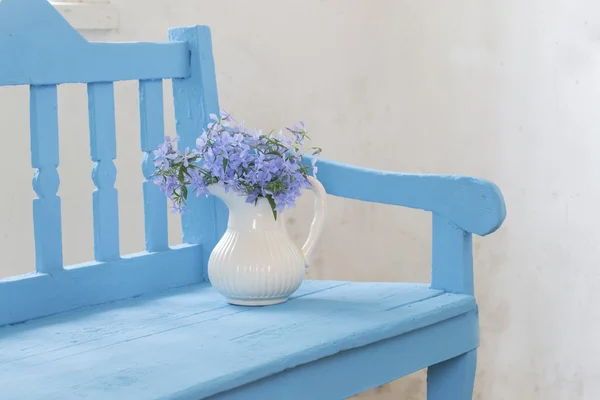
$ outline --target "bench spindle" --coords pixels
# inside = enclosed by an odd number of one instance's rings
[[[97,189],[93,193],[94,256],[96,261],[104,262],[118,260],[120,256],[119,243],[118,192],[114,186],[116,179],[117,170],[113,161],[116,157],[116,137],[114,103],[114,88],[112,82],[106,83],[88,83],[88,99],[91,159],[95,162],[92,172],[92,179]]]
[[[163,94],[162,80],[140,80],[139,85],[141,140],[141,148],[144,153],[142,164],[142,170],[145,179],[143,183],[145,234],[145,247],[148,252],[154,252],[168,249],[168,237],[167,202],[166,196],[161,192],[159,187],[153,183],[151,178],[156,169],[154,165],[154,156],[153,152],[164,139]]]
[[[36,265],[36,271],[42,273],[52,273],[63,269],[62,235],[61,218],[61,200],[57,194],[60,182],[57,170],[59,162],[58,123],[57,108],[57,90],[56,85],[48,85],[44,86],[30,86],[30,117],[31,159],[32,167],[36,169],[33,179],[33,186],[38,198],[33,200],[33,216],[35,243]]]

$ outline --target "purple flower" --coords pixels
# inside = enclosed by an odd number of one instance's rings
[[[186,148],[182,153],[175,149],[174,144],[178,138],[172,141],[167,137],[154,153],[156,170],[154,181],[173,202],[175,211],[184,212],[188,192],[193,191],[197,196],[209,194],[208,186],[215,183],[224,186],[226,191],[232,191],[246,197],[247,202],[252,203],[261,197],[268,197],[276,212],[280,212],[295,205],[296,198],[311,185],[307,179],[311,169],[313,177],[317,172],[316,161],[321,149],[314,149],[311,168],[302,165],[302,147],[307,138],[306,125],[302,122],[287,129],[292,135],[286,135],[283,131],[264,133],[260,130],[249,131],[245,126],[234,119],[230,114],[223,110],[220,117],[215,114],[209,115],[211,121],[197,139],[195,149]]]

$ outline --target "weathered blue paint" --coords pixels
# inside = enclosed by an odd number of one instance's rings
[[[193,148],[197,138],[210,121],[209,117],[210,113],[219,114],[219,108],[214,63],[213,59],[210,29],[205,26],[190,27],[169,29],[169,40],[188,43],[191,51],[191,76],[185,79],[173,79],[173,93],[175,109],[176,129],[181,140],[179,146]],[[182,216],[183,242],[194,244],[202,244],[205,256],[209,257],[210,253],[226,229],[228,211],[225,205],[213,195],[208,198],[190,196],[188,203],[188,212]],[[207,264],[208,257],[203,264],[205,269]]]
[[[444,293],[421,284],[318,281],[306,283],[290,301],[280,306],[253,308],[230,306],[209,286],[177,289],[159,296],[148,296],[47,318],[0,330],[0,386],[9,399],[16,395],[33,400],[52,396],[63,399],[85,397],[89,399],[199,399],[238,388],[236,399],[271,398],[294,398],[339,399],[405,374],[468,352],[478,346],[476,305],[472,296]],[[273,376],[274,386],[266,379],[258,392],[251,384]],[[287,377],[277,378],[284,370]]]
[[[155,171],[153,152],[164,139],[163,95],[162,80],[141,80],[139,84],[140,117],[141,137],[141,148],[144,153],[142,164],[142,169],[145,179],[143,183],[144,208],[145,240],[146,250],[150,252],[166,250],[168,246],[168,235],[167,204],[166,197],[152,181],[152,175]]]
[[[169,250],[157,253],[142,253],[128,255],[119,260],[106,263],[92,262],[68,267],[63,271],[51,275],[35,273],[0,279],[0,326],[22,322],[86,306],[95,305],[171,288],[197,283],[203,280],[199,266],[202,260],[201,249],[196,245],[181,245]],[[0,349],[0,364],[3,356]]]
[[[33,186],[38,198],[33,200],[33,217],[36,260],[36,271],[50,273],[62,270],[63,266],[61,216],[61,201],[57,194],[59,186],[59,176],[57,170],[59,162],[58,129],[57,98],[57,90],[55,85],[48,86],[30,86],[30,117],[31,159],[32,167],[36,169],[33,179]]]
[[[409,174],[371,170],[325,160],[320,161],[319,177],[330,195],[421,209],[433,213],[432,285],[392,283],[306,282],[289,303],[261,309],[229,306],[205,283],[207,258],[226,226],[227,208],[215,198],[190,198],[189,213],[182,218],[185,244],[169,250],[164,196],[149,181],[154,170],[152,152],[164,134],[162,78],[172,78],[177,130],[183,146],[194,146],[194,141],[219,107],[209,28],[203,27],[175,28],[169,32],[170,43],[88,43],[44,0],[0,0],[0,85],[31,84],[31,162],[35,172],[33,186],[37,196],[33,205],[37,273],[0,280],[0,399],[92,398],[197,399],[212,396],[216,399],[284,398],[342,399],[428,366],[428,399],[465,400],[472,397],[479,329],[473,279],[472,234],[485,235],[498,229],[507,214],[499,188],[487,181],[469,177]],[[59,162],[56,84],[69,82],[88,83],[91,158],[95,163],[91,176],[97,189],[93,195],[95,262],[63,268],[58,166]],[[116,178],[116,143],[113,82],[122,79],[140,79],[140,112],[146,253],[120,256]]]
[[[264,398],[265,394],[274,399],[299,400],[308,399],[323,400],[348,398],[353,395],[390,382],[398,378],[436,364],[445,359],[451,358],[454,354],[467,352],[479,344],[476,312],[469,312],[456,317],[382,341],[340,352],[328,357],[284,371],[229,391],[213,396],[210,400],[239,400]],[[447,396],[439,399],[452,400],[452,392],[448,389]],[[432,395],[430,391],[428,400],[439,400]],[[184,396],[172,398],[187,399]]]
[[[89,43],[73,29],[47,0],[1,0],[0,5],[0,63],[0,86],[29,84],[36,85],[88,82],[107,82],[120,80],[141,79],[179,78],[189,76],[189,52],[185,43]]]

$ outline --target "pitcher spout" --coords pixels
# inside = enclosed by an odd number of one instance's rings
[[[208,187],[210,193],[224,202],[229,210],[228,228],[231,229],[244,231],[262,229],[275,229],[280,228],[283,224],[283,219],[279,215],[276,221],[270,205],[266,198],[258,198],[256,202],[246,202],[247,196],[243,194],[235,193],[232,188],[227,190],[224,186],[218,185],[212,185]]]
[[[226,204],[228,208],[238,205],[238,203],[245,203],[245,196],[242,196],[234,192],[233,189],[226,189],[223,185],[214,184],[207,187],[211,195],[213,195],[221,200]]]

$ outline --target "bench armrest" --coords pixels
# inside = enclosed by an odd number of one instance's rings
[[[492,233],[500,227],[506,216],[506,209],[502,194],[497,186],[489,181],[470,177],[450,175],[414,174],[388,172],[362,168],[327,160],[318,160],[318,178],[325,187],[328,194],[346,198],[426,210],[443,217],[467,232],[483,236]],[[308,156],[306,162],[311,162]]]
[[[482,236],[492,233],[500,227],[506,216],[506,209],[502,194],[496,185],[488,181],[470,177],[446,175],[395,173],[362,168],[326,160],[318,161],[318,177],[330,195],[370,202],[402,206],[433,212],[432,247],[432,270],[431,287],[449,292],[474,295],[472,244],[472,232]],[[308,156],[306,162],[311,163]]]

